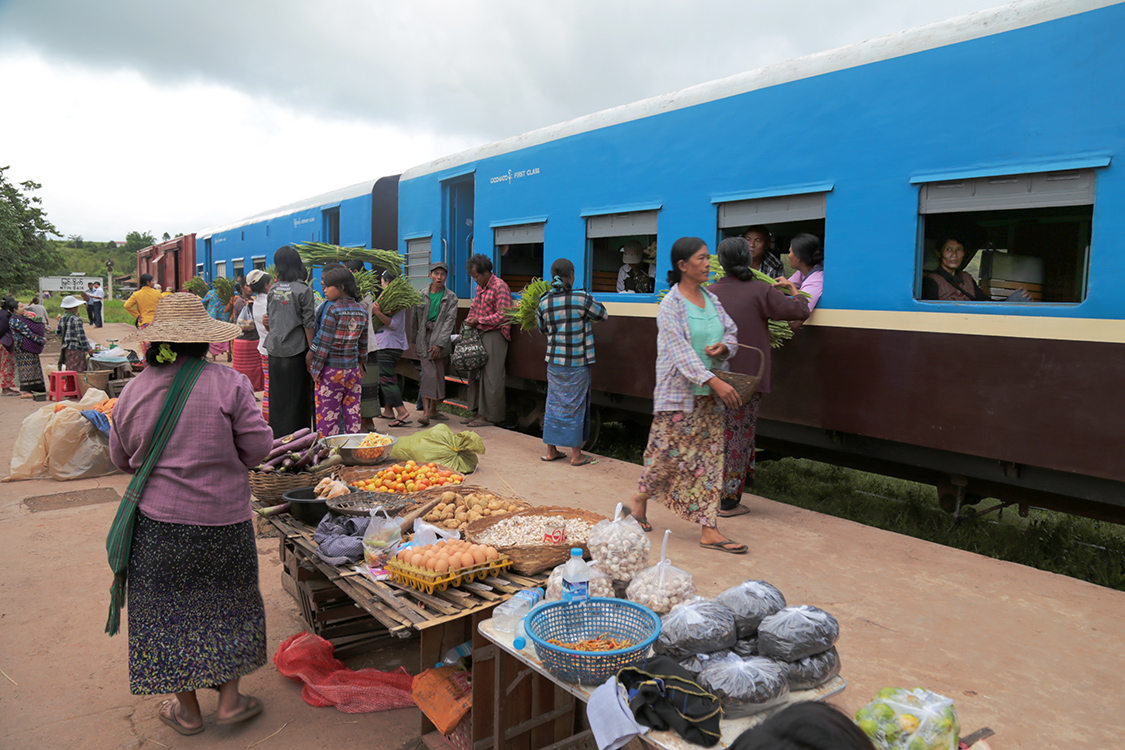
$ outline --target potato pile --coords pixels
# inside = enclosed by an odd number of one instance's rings
[[[424,517],[425,521],[449,529],[464,530],[468,524],[483,517],[503,515],[515,512],[521,509],[518,505],[485,491],[461,492],[447,491],[442,494],[440,503]]]

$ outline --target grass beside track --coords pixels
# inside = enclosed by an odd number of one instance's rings
[[[753,492],[769,499],[1002,560],[1018,563],[1125,591],[1125,526],[1055,512],[1032,510],[1027,518],[1020,518],[1014,507],[979,519],[973,515],[997,504],[991,499],[966,509],[960,522],[939,508],[934,487],[802,459],[787,459],[760,462]],[[640,465],[648,431],[639,425],[605,423],[597,447],[599,453]]]

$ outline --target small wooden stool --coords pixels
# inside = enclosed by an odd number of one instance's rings
[[[69,397],[80,398],[80,394],[78,386],[77,372],[70,370],[59,370],[50,373],[50,377],[49,396],[52,401],[60,401]]]

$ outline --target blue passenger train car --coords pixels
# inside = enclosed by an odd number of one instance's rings
[[[466,308],[472,291],[464,263],[471,252],[486,253],[515,292],[562,256],[574,261],[580,283],[606,303],[612,318],[596,327],[595,404],[601,410],[650,411],[654,372],[657,294],[617,292],[616,279],[625,247],[642,247],[655,261],[656,292],[666,285],[670,246],[681,235],[701,236],[710,246],[753,225],[767,225],[780,257],[794,234],[811,231],[825,241],[825,292],[812,318],[774,358],[773,391],[762,401],[759,447],[932,482],[952,507],[984,497],[1125,520],[1125,462],[1120,460],[1125,406],[1125,176],[1117,162],[1125,148],[1125,5],[1117,2],[1028,0],[726,78],[503,140],[410,169],[399,181],[399,247],[421,274],[427,259],[445,259],[454,272],[449,283]],[[524,423],[537,417],[545,384],[544,338],[515,332],[508,359],[510,403]],[[986,301],[959,302],[927,299],[926,274],[935,269],[938,246],[956,236],[975,257],[970,269],[990,296]],[[1023,303],[1005,299],[1018,287]]]
[[[397,243],[397,190],[398,176],[394,175],[357,184],[280,207],[233,223],[197,233],[196,244],[196,274],[209,283],[216,277],[234,278],[254,268],[264,269],[273,264],[273,254],[281,246],[312,241],[338,245],[393,249]]]

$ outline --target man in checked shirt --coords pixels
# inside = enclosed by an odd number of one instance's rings
[[[488,360],[469,388],[469,409],[474,412],[474,416],[461,422],[471,427],[487,426],[504,420],[506,413],[505,382],[506,378],[506,360],[510,336],[510,325],[505,316],[505,311],[513,305],[510,288],[502,279],[492,273],[493,264],[485,254],[475,254],[467,261],[467,270],[478,287],[464,323],[480,330],[482,343],[488,354]]]

